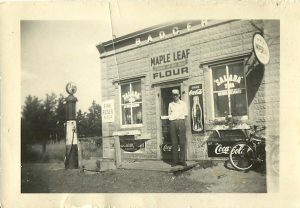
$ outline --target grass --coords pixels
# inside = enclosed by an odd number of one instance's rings
[[[53,144],[47,144],[46,147],[46,151],[43,155],[43,149],[41,144],[38,144],[28,145],[24,151],[24,153],[22,156],[22,161],[25,162],[61,162],[64,160],[65,154],[65,144],[63,143],[55,143]]]
[[[27,145],[26,148],[22,149],[22,162],[40,162],[44,163],[51,162],[63,162],[65,156],[66,146],[64,142],[59,142],[61,143],[51,143],[46,145],[46,151],[43,155],[43,148],[41,144],[39,144]],[[92,140],[87,141],[81,142],[82,155],[83,159],[89,159],[92,157],[102,157],[102,143],[96,143]]]

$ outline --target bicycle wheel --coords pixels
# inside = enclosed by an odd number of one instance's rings
[[[235,169],[240,170],[246,170],[250,169],[253,165],[254,161],[254,152],[253,148],[244,142],[239,142],[235,144],[234,144],[231,149],[229,155],[229,159],[231,164]]]

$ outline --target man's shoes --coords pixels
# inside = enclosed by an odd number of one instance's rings
[[[179,162],[177,163],[173,163],[172,162],[171,167],[174,167],[178,165],[186,167],[188,166],[186,162]]]
[[[187,167],[188,166],[186,162],[181,162],[177,164],[184,166],[185,167]]]

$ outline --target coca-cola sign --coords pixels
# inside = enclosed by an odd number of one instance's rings
[[[229,154],[230,146],[223,146],[222,144],[218,144],[215,148],[215,154],[219,155],[222,154]]]
[[[171,152],[172,150],[172,145],[170,144],[163,144],[162,149],[163,152]]]
[[[203,93],[202,90],[203,89],[198,89],[192,90],[192,88],[189,92],[189,96],[197,95],[201,95]]]
[[[203,107],[203,95],[202,84],[196,84],[198,85],[193,85],[189,86],[189,91],[190,105],[191,125],[191,129],[193,134],[198,133],[200,133],[204,131],[204,119],[203,114],[204,116]]]
[[[211,141],[207,142],[208,153],[208,157],[228,157],[230,151],[232,146],[236,141]],[[235,154],[239,154],[240,150],[241,152],[242,145],[240,148],[235,150]]]
[[[170,143],[166,143],[162,144],[162,151],[165,152],[171,152],[172,150],[172,144]],[[180,151],[180,145],[178,145],[178,151]]]

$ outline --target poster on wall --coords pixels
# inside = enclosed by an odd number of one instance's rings
[[[102,102],[102,121],[103,123],[114,122],[114,100],[107,100]]]
[[[203,106],[203,95],[202,84],[196,84],[198,85],[193,85],[189,86],[189,93],[190,105],[191,125],[191,129],[193,134],[200,133],[204,131],[204,125]]]

